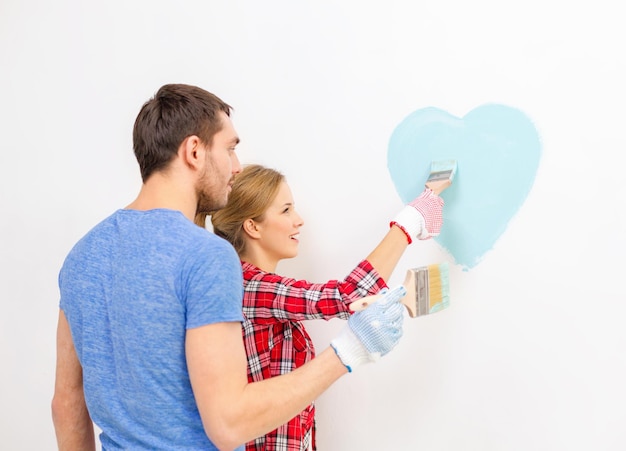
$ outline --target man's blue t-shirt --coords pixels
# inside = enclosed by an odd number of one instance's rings
[[[242,321],[242,301],[243,285],[240,261],[232,246],[224,240],[194,224],[177,211],[158,209],[146,211],[119,210],[96,226],[76,244],[67,257],[59,274],[60,305],[69,322],[74,343],[83,371],[85,397],[92,420],[103,431],[100,437],[104,449],[217,450],[207,437],[193,396],[185,359],[185,334],[187,329],[218,322]]]

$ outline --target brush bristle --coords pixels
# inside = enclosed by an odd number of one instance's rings
[[[426,183],[443,180],[448,180],[452,182],[457,171],[457,160],[442,160],[440,161],[435,161],[431,162],[431,166],[430,173],[428,179]]]
[[[429,265],[428,268],[429,305],[429,313],[437,312],[449,306],[449,268],[447,262],[443,262],[445,263]]]
[[[432,161],[431,166],[430,173],[434,173],[449,172],[450,174],[450,180],[452,180],[457,170],[457,160],[440,160],[438,161]]]

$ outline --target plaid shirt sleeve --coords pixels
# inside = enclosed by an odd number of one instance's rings
[[[254,266],[244,262],[243,267],[245,285],[243,305],[244,313],[248,319],[258,324],[269,323],[274,323],[278,321],[297,321],[317,319],[323,319],[327,320],[336,317],[346,319],[350,316],[349,304],[359,298],[377,293],[382,289],[387,287],[386,283],[367,260],[363,260],[343,281],[331,280],[325,283],[311,283],[305,280],[297,280],[272,273],[264,272]]]

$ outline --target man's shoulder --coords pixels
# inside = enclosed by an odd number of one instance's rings
[[[114,212],[99,222],[86,232],[73,246],[68,255],[68,256],[74,253],[83,246],[87,245],[92,242],[100,240],[102,235],[107,234],[107,231],[111,229],[112,220],[117,213],[118,212]]]

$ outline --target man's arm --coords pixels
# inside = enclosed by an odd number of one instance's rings
[[[232,449],[287,422],[317,398],[334,382],[348,372],[346,367],[330,347],[306,365],[288,374],[251,384],[247,380],[247,361],[242,339],[240,323],[218,323],[188,330],[186,340],[186,349],[189,372],[197,404],[207,433],[219,449]]]
[[[52,402],[52,416],[59,450],[95,450],[95,441],[93,424],[87,410],[83,391],[82,368],[77,357],[72,339],[68,322],[62,310],[60,310],[57,331],[57,349],[56,376],[54,394]]]

